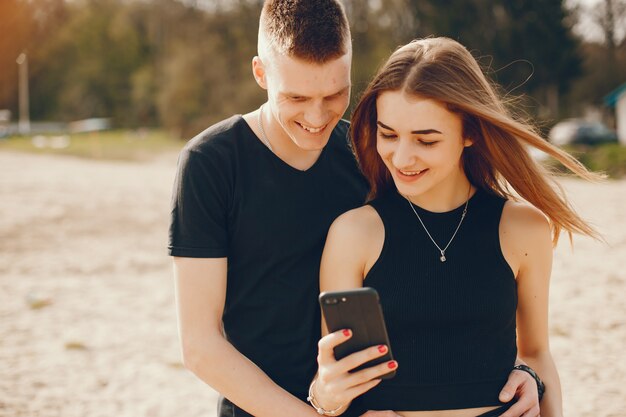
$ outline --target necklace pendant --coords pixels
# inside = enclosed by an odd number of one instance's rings
[[[442,263],[446,261],[446,259],[445,255],[442,254],[440,258],[440,260]]]

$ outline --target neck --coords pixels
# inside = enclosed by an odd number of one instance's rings
[[[432,212],[445,212],[453,210],[462,205],[474,194],[475,190],[471,185],[465,174],[461,172],[460,176],[454,180],[438,185],[425,193],[414,196],[407,195],[406,197],[415,205]]]
[[[312,166],[318,159],[322,150],[309,150],[303,149],[296,145],[279,122],[275,118],[270,109],[265,103],[262,108],[262,121],[266,135],[266,139],[271,145],[272,150],[276,156],[292,167],[302,170],[306,170]]]

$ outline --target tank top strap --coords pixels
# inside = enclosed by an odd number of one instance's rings
[[[502,256],[499,232],[499,227],[504,206],[507,200],[490,190],[481,189],[477,189],[475,196],[470,201],[470,205],[467,212],[472,212],[471,218],[468,213],[468,221],[473,224],[474,228],[490,232],[481,235],[488,240],[484,243],[488,249]]]
[[[383,223],[385,231],[385,246],[389,242],[394,240],[391,238],[395,236],[395,231],[404,229],[406,226],[406,216],[399,215],[399,213],[404,214],[402,210],[398,210],[398,207],[402,204],[406,204],[403,197],[394,189],[386,192],[382,195],[373,200],[369,201],[367,204],[373,207],[377,212]]]

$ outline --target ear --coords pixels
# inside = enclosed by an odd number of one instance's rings
[[[474,143],[473,139],[472,139],[468,137],[463,139],[463,146],[465,147],[469,147],[473,145]]]
[[[255,56],[252,60],[252,69],[253,75],[258,85],[263,89],[267,89],[266,72],[266,68],[264,64],[259,56]]]

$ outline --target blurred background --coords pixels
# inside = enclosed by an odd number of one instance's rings
[[[166,251],[170,191],[179,150],[188,139],[224,117],[256,109],[265,99],[251,74],[251,60],[255,53],[261,0],[0,0],[0,416],[213,416],[216,394],[181,367],[178,347],[170,264]],[[626,274],[621,263],[626,259],[626,178],[626,0],[343,0],[352,26],[354,50],[352,106],[377,68],[397,46],[419,36],[450,36],[467,46],[507,96],[521,98],[514,111],[533,117],[548,139],[570,151],[591,169],[607,172],[610,179],[599,185],[561,178],[576,208],[599,228],[607,242],[576,238],[573,250],[563,238],[555,259],[551,300],[551,342],[563,382],[566,416],[626,416],[626,363],[622,355],[626,340]]]
[[[31,121],[64,123],[89,118],[108,118],[114,128],[164,128],[177,136],[188,138],[209,125],[234,113],[247,111],[262,103],[263,95],[250,75],[250,61],[255,52],[260,0],[1,0],[0,6],[0,109],[10,110],[12,122],[19,119],[18,68],[27,64]],[[565,118],[587,118],[615,128],[614,104],[608,96],[626,81],[626,5],[624,0],[566,0],[487,1],[473,0],[345,0],[354,39],[354,101],[376,69],[395,47],[417,37],[435,35],[452,37],[466,45],[509,94],[527,96],[527,110],[548,127]]]

